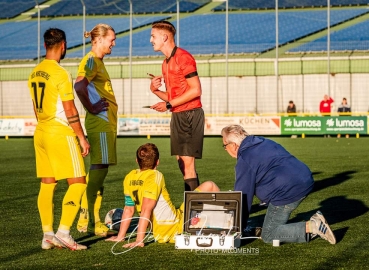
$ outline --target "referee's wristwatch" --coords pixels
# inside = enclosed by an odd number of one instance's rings
[[[166,103],[166,107],[169,111],[172,107],[172,106],[169,101],[167,102]]]

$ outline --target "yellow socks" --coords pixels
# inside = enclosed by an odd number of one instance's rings
[[[90,170],[89,175],[89,180],[86,191],[87,196],[89,219],[89,223],[94,226],[95,222],[99,221],[100,219],[99,214],[100,206],[95,205],[95,203],[101,204],[101,196],[99,200],[97,199],[99,198],[98,194],[99,190],[101,195],[102,195],[102,189],[105,178],[108,172],[108,168],[103,168],[105,169]]]
[[[59,229],[68,230],[69,230],[74,221],[75,218],[80,208],[80,206],[81,198],[86,188],[86,184],[79,183],[75,183],[70,185],[64,197],[62,205],[62,212],[60,224]]]
[[[99,213],[101,206],[104,187],[103,186],[98,190],[94,206],[94,213],[95,223],[99,221],[100,221],[100,217]],[[79,219],[88,219],[88,208],[87,193],[87,189],[83,194],[81,202],[81,206]],[[89,179],[89,173],[86,178],[86,183],[88,183]]]
[[[99,221],[100,221],[100,219],[99,212],[101,207],[102,201],[102,196],[104,187],[103,187],[98,191],[94,207],[94,211],[95,223]],[[81,202],[80,214],[79,219],[88,219],[88,208],[87,197],[86,192],[84,192]]]
[[[94,207],[94,213],[95,223],[100,221],[100,216],[99,212],[101,207],[102,202],[102,198],[104,187],[103,185],[98,192],[97,195]]]
[[[41,183],[40,189],[38,197],[38,208],[41,220],[42,228],[44,233],[53,232],[53,201],[54,191],[57,183],[51,183],[49,184]]]
[[[82,196],[80,208],[80,214],[79,219],[88,219],[88,204],[87,199],[86,190],[85,190]],[[86,178],[86,182],[88,185],[89,178],[89,174],[87,174]]]

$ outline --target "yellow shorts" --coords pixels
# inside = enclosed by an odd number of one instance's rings
[[[37,178],[54,177],[56,180],[81,177],[86,175],[84,161],[81,152],[80,146],[76,136],[71,136],[54,133],[49,133],[36,129],[34,136],[34,143],[36,162]]]
[[[175,236],[178,234],[182,234],[183,230],[184,215],[183,214],[184,209],[184,205],[183,202],[179,209],[176,209],[176,220],[179,221],[169,225],[155,224],[153,224],[154,229],[153,231],[153,235],[155,239],[158,243],[164,243],[168,242],[171,243],[175,243]]]
[[[177,234],[181,234],[183,233],[184,221],[184,203],[182,203],[179,209],[176,210],[179,211],[180,221],[177,231]],[[176,241],[171,242],[173,243]],[[175,240],[174,238],[173,240]]]
[[[104,164],[115,165],[117,162],[116,139],[117,135],[115,132],[93,132],[88,134],[88,140],[90,144],[90,164]]]

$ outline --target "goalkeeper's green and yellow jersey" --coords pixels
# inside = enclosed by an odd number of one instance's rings
[[[134,201],[136,210],[140,214],[142,207],[143,198],[149,198],[157,201],[156,206],[154,207],[151,219],[153,227],[153,235],[158,243],[169,242],[174,242],[174,235],[182,233],[183,221],[183,215],[181,209],[176,209],[171,200],[167,189],[165,183],[164,177],[162,173],[156,170],[146,170],[142,171],[138,169],[136,170],[132,170],[125,178],[123,184],[124,192],[125,196],[130,196],[133,201]]]
[[[34,68],[28,79],[28,86],[38,120],[37,129],[52,133],[56,133],[68,135],[75,135],[66,118],[62,102],[65,101],[74,100],[74,96],[72,78],[69,72],[61,66],[57,61],[53,60],[45,59]]]
[[[85,77],[89,82],[88,86],[87,86],[89,98],[92,104],[97,102],[102,98],[106,98],[106,100],[109,104],[108,110],[95,115],[90,113],[86,110],[85,126],[87,133],[92,132],[117,132],[117,111],[118,109],[116,100],[109,75],[102,60],[99,58],[91,51],[81,60],[78,70],[78,76]]]

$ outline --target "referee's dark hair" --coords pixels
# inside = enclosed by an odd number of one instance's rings
[[[49,29],[45,31],[43,38],[44,37],[45,48],[49,49],[55,46],[55,45],[59,45],[60,43],[66,41],[66,35],[64,31],[60,29],[56,28],[49,28]]]
[[[158,28],[156,29],[166,30],[173,34],[173,38],[174,37],[176,33],[176,29],[175,29],[174,25],[169,22],[164,20],[159,20],[161,21],[156,21],[152,23],[152,28]]]

